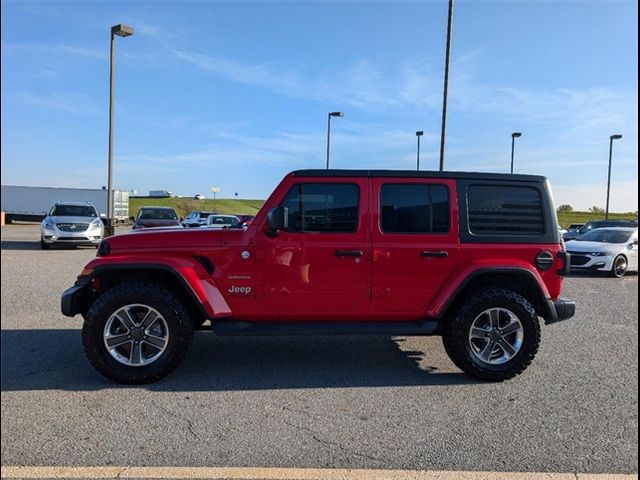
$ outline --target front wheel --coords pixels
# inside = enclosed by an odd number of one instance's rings
[[[40,244],[40,249],[45,250],[50,249],[51,247],[51,245],[46,243],[41,237]]]
[[[618,255],[614,260],[612,265],[611,276],[618,278],[622,278],[626,273],[628,269],[628,261],[624,255]]]
[[[192,336],[192,323],[188,317],[186,308],[173,293],[153,283],[139,282],[127,282],[108,290],[96,300],[87,313],[84,321],[82,336],[86,354],[92,365],[104,376],[119,383],[132,384],[150,383],[164,377],[176,368],[186,353]]]
[[[540,324],[534,308],[525,298],[513,291],[503,288],[489,288],[471,296],[459,307],[454,318],[446,328],[443,337],[444,348],[453,362],[466,373],[478,379],[489,381],[501,381],[509,379],[523,372],[532,362],[538,349],[540,341]]]

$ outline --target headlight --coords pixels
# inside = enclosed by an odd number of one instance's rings
[[[54,221],[50,219],[45,219],[42,224],[45,229],[54,229],[56,225]]]
[[[92,221],[90,225],[90,228],[100,228],[102,225],[102,221],[99,219],[95,219],[97,220]]]
[[[599,257],[606,256],[613,256],[613,252],[611,251],[602,251],[600,252],[595,252],[588,254],[591,256]]]

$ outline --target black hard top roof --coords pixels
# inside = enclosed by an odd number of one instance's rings
[[[441,178],[471,180],[491,180],[525,182],[545,182],[547,177],[535,175],[512,174],[502,173],[465,172],[455,171],[427,171],[405,170],[375,170],[323,169],[307,169],[293,171],[292,175],[296,177],[371,177],[394,178]]]

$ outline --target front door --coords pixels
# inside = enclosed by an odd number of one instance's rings
[[[407,179],[380,178],[372,181],[372,226],[373,244],[372,287],[373,307],[376,311],[393,313],[393,319],[416,319],[423,318],[430,301],[455,270],[459,263],[458,216],[456,197],[456,184],[454,180],[421,178]]]
[[[311,321],[318,320],[333,320],[352,317],[360,306],[368,307],[369,297],[370,249],[368,187],[368,178],[350,179],[329,178],[313,179],[297,179],[293,178],[280,205],[288,208],[288,227],[271,237],[261,232],[257,242],[258,282],[257,303],[265,308],[276,306],[281,320]]]

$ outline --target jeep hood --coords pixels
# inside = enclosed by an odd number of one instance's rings
[[[248,243],[248,234],[247,229],[217,229],[199,228],[195,229],[173,228],[149,228],[116,235],[105,240],[109,245],[110,253],[140,252],[159,251],[165,252],[176,251],[192,253],[218,247],[226,247],[244,245]]]

